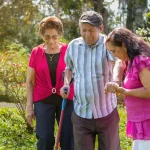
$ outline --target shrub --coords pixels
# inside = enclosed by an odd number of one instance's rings
[[[20,46],[16,44],[13,44],[7,47],[8,49],[4,52],[3,50],[0,54],[0,77],[1,75],[0,82],[0,86],[3,87],[3,92],[0,92],[3,94],[8,96],[13,100],[17,95],[17,99],[19,97],[25,96],[24,90],[25,86],[26,75],[27,65],[27,58],[28,60],[27,54],[24,49]]]
[[[35,133],[31,134],[29,134],[27,129],[27,125],[23,118],[20,115],[17,110],[18,109],[13,109],[3,108],[1,109],[0,110],[0,150],[36,150],[36,138]],[[120,123],[120,136],[121,146],[122,150],[131,150],[131,146],[132,140],[127,138],[126,135],[125,131],[126,119],[126,115],[124,107],[120,106],[122,107],[119,107]],[[96,140],[96,145],[95,150],[98,148],[98,144]],[[56,127],[55,134],[57,133],[57,125],[54,126]],[[111,138],[113,138],[112,136]]]
[[[0,77],[1,75],[0,81],[0,85],[3,86],[5,93],[5,95],[7,95],[11,101],[11,102],[15,103],[16,106],[19,111],[20,114],[25,121],[27,125],[27,128],[29,132],[32,132],[33,129],[32,128],[27,122],[25,111],[26,103],[26,88],[25,84],[27,71],[28,53],[19,45],[17,44],[13,44],[9,46],[8,45],[8,50],[5,52],[0,53],[0,59],[1,57],[0,64]]]
[[[0,150],[36,150],[36,144],[35,146],[36,140],[35,134],[29,134],[27,130],[27,125],[23,118],[20,115],[17,110],[17,109],[2,108],[1,110],[0,108]]]
[[[143,37],[145,41],[150,42],[150,12],[146,13],[148,14],[145,14],[146,19],[146,23],[145,28],[138,28],[138,30],[136,30],[136,33],[142,37]]]

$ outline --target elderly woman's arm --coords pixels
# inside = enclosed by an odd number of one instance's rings
[[[32,120],[34,117],[33,102],[33,91],[35,80],[35,73],[33,68],[29,67],[28,68],[27,77],[26,81],[26,85],[27,99],[26,112],[27,110],[27,120],[30,125],[32,124]]]

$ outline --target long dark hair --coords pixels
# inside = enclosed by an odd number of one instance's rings
[[[149,57],[150,57],[150,44],[145,41],[144,40],[142,37],[140,37],[126,28],[117,28],[113,30],[108,36],[106,42],[112,42],[113,45],[121,47],[123,42],[127,50],[127,53],[131,63],[129,64],[132,65],[133,60],[135,57],[135,56],[139,55],[143,55]]]

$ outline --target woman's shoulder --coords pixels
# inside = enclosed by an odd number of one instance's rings
[[[68,45],[68,44],[65,43],[61,43],[63,49],[67,49]]]
[[[65,53],[67,49],[68,45],[69,44],[63,43],[61,43],[61,53]]]
[[[41,56],[45,53],[44,52],[43,44],[39,45],[35,47],[32,49],[31,54],[33,57]]]
[[[32,51],[40,51],[44,49],[43,45],[45,44],[41,44],[37,46],[32,49]]]
[[[133,60],[133,65],[137,66],[138,65],[144,62],[149,62],[150,64],[150,57],[148,57],[143,55],[140,55],[136,56]]]
[[[150,71],[150,57],[148,57],[143,55],[139,55],[137,56],[133,59],[132,67],[134,67],[139,68],[139,72],[140,71],[144,68],[148,67]]]

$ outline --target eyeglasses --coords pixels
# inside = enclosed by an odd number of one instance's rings
[[[49,39],[56,40],[59,38],[59,35],[55,35],[51,36],[49,35],[45,35],[42,37],[46,40],[51,40]]]

